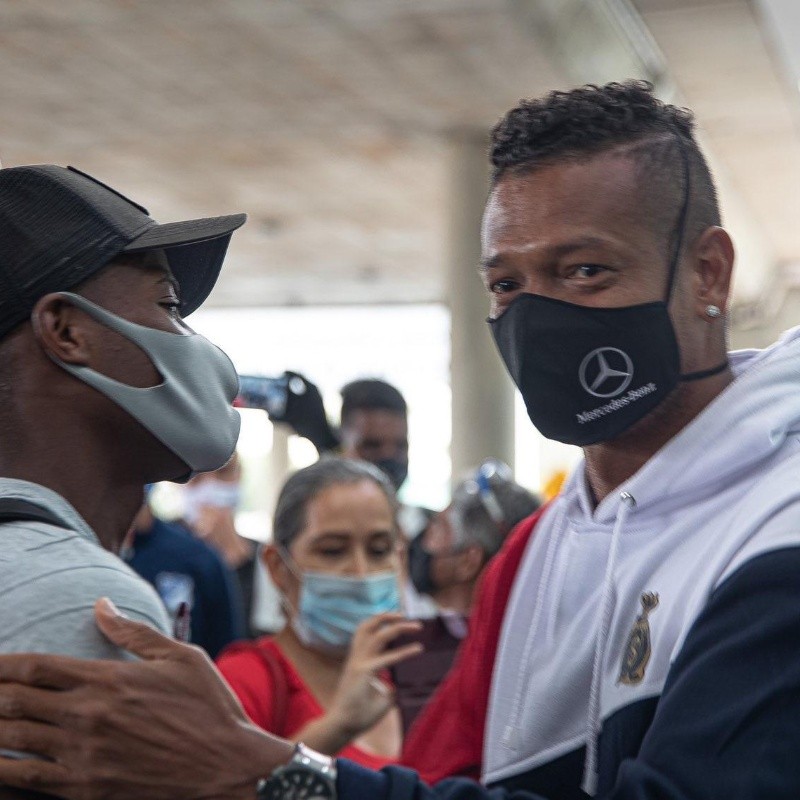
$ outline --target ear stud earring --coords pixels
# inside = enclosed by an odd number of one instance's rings
[[[722,313],[721,309],[717,306],[712,304],[706,307],[705,311],[708,317],[714,319],[721,317]]]

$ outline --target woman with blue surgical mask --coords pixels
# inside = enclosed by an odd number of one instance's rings
[[[272,543],[263,549],[262,559],[283,600],[288,624],[274,636],[233,646],[220,657],[218,665],[250,717],[265,730],[305,744],[330,755],[341,755],[374,769],[398,760],[402,744],[401,722],[387,675],[388,668],[422,651],[419,643],[392,646],[398,636],[412,634],[420,625],[401,615],[399,580],[400,556],[394,490],[385,475],[369,463],[339,458],[326,458],[290,476],[280,495],[275,512]]]

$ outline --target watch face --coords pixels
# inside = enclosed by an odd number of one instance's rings
[[[267,783],[267,789],[263,796],[265,800],[332,800],[335,796],[331,780],[312,771],[298,767],[288,767],[275,774]]]

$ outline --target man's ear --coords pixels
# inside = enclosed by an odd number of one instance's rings
[[[88,366],[90,358],[90,349],[88,336],[87,315],[56,293],[50,293],[39,299],[33,309],[31,319],[34,335],[45,352],[52,357],[69,364]]]
[[[695,275],[696,309],[699,316],[705,317],[708,305],[712,304],[724,311],[727,306],[730,291],[734,258],[734,247],[730,237],[722,227],[710,226],[700,236],[696,246],[696,266]]]

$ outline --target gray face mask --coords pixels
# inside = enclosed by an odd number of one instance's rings
[[[191,333],[184,335],[162,331],[130,322],[73,293],[61,291],[60,295],[101,323],[139,346],[151,360],[163,379],[159,385],[147,388],[137,388],[116,381],[88,367],[68,364],[58,359],[52,359],[72,375],[101,392],[131,415],[195,472],[212,471],[224,465],[234,452],[240,428],[240,417],[231,405],[238,392],[238,378],[235,368],[225,353],[199,334]]]

